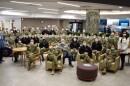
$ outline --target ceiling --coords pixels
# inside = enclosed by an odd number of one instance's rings
[[[65,0],[68,1],[76,1],[85,2],[98,3],[107,4],[112,5],[123,6],[130,7],[130,1],[128,0]]]
[[[85,19],[85,18],[84,14],[80,14],[80,11],[85,11],[85,14],[87,9],[99,9],[101,11],[107,11],[111,13],[113,10],[120,11],[129,11],[130,7],[124,7],[123,5],[123,7],[115,5],[100,4],[87,2],[68,1],[60,0],[16,0],[21,2],[32,3],[30,4],[25,4],[15,3],[12,1],[11,3],[11,0],[0,0],[0,15],[4,17],[4,16],[13,17],[27,18],[29,17],[46,18],[55,18],[72,19]],[[128,18],[130,17],[130,13],[128,14],[122,14],[118,15],[117,19],[118,18]],[[116,18],[117,15],[113,15],[109,14],[107,15],[101,15],[101,18],[108,18],[110,15],[110,18]],[[78,14],[74,13],[66,13],[63,11],[67,11],[68,10],[72,10],[76,11],[75,10],[79,11],[79,13]],[[76,6],[72,6],[63,4],[59,4],[56,2],[68,3],[66,4],[76,5]],[[79,7],[75,7],[77,6],[81,6]],[[119,8],[120,7],[122,8]],[[43,9],[40,9],[41,8]]]

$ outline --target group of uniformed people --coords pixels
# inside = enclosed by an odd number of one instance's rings
[[[28,64],[28,68],[30,71],[31,64],[34,63],[35,65],[35,57],[39,56],[39,54],[42,58],[42,61],[44,61],[44,55],[43,57],[44,52],[48,52],[47,59],[48,60],[52,62],[52,75],[54,74],[54,70],[56,67],[60,67],[58,60],[61,59],[63,53],[63,63],[65,63],[65,58],[68,58],[70,67],[73,67],[72,61],[75,61],[78,54],[80,54],[80,56],[86,63],[91,61],[89,60],[93,58],[93,52],[96,56],[97,63],[99,59],[98,58],[100,54],[102,54],[106,53],[106,56],[102,62],[104,63],[100,66],[102,73],[105,73],[107,70],[111,65],[111,63],[115,61],[115,57],[119,55],[118,54],[117,50],[119,49],[121,53],[120,52],[121,60],[122,64],[120,69],[123,69],[124,67],[124,58],[125,54],[123,53],[125,50],[123,50],[122,45],[120,48],[118,44],[120,43],[121,44],[120,45],[126,41],[128,37],[128,35],[125,31],[120,37],[120,39],[119,39],[119,34],[112,32],[110,36],[106,39],[105,35],[102,35],[102,37],[98,37],[97,35],[94,35],[90,37],[89,35],[84,37],[85,36],[73,36],[75,37],[70,36],[64,37],[66,36],[61,37],[57,36],[57,37],[50,36],[52,37],[45,37],[46,34],[51,35],[56,35],[56,33],[54,29],[50,30],[50,32],[45,28],[41,33],[42,35],[35,33],[33,36],[33,32],[37,32],[39,30],[35,31],[35,30],[33,31],[29,30],[28,32],[32,34],[28,34],[24,33],[27,31],[23,30],[22,31],[22,32],[17,31],[15,27],[14,30],[9,33],[6,31],[4,31],[4,38],[6,42],[10,45],[11,49],[17,47],[22,47],[26,46],[27,48],[27,57],[29,61]],[[12,54],[14,55],[15,61],[13,62],[17,62],[18,60],[18,56],[22,53],[16,52]],[[61,33],[65,33],[63,29],[61,32]],[[50,49],[50,46],[54,46],[52,47]],[[122,42],[120,42],[118,41],[120,40]],[[128,47],[126,45],[126,47],[125,49]],[[125,33],[126,35],[124,35]]]

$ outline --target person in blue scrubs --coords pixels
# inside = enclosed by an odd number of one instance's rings
[[[1,30],[0,31],[0,62],[1,64],[4,60],[3,59],[3,55],[4,45],[3,34]]]

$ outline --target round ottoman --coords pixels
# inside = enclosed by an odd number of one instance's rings
[[[98,72],[98,67],[96,65],[92,64],[78,64],[77,67],[77,77],[82,80],[88,81],[92,81],[96,79]]]

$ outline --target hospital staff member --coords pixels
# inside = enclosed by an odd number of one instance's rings
[[[4,47],[3,34],[1,30],[0,31],[0,62],[1,64],[4,60],[3,59],[3,53]]]
[[[127,53],[127,49],[129,44],[129,38],[126,33],[125,30],[122,34],[122,35],[119,39],[118,44],[118,48],[120,52],[121,64],[120,70],[123,70],[124,69],[125,57]]]

